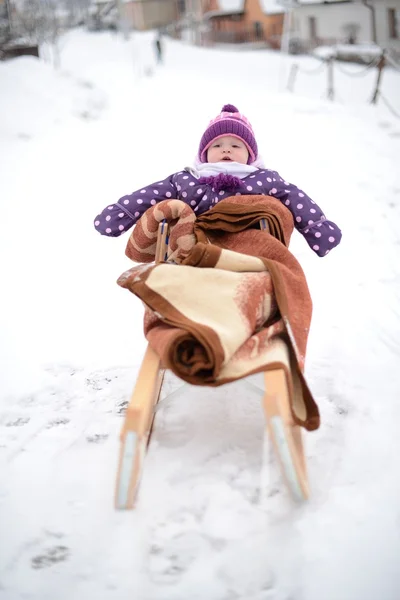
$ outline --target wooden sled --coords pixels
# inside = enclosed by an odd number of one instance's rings
[[[147,447],[150,440],[156,406],[160,395],[164,374],[158,355],[148,345],[126,413],[121,433],[121,444],[115,494],[115,508],[120,509],[131,509],[135,506]],[[264,372],[265,392],[257,388],[263,395],[263,406],[267,423],[267,430],[278,458],[285,481],[294,500],[302,501],[308,498],[309,492],[305,457],[303,448],[301,428],[293,422],[285,371],[280,368]],[[168,237],[168,225],[163,222],[159,227],[156,254],[156,262],[163,262],[167,260]],[[261,221],[260,225],[263,230],[266,224]]]

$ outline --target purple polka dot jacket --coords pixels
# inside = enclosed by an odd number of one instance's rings
[[[256,194],[274,196],[286,206],[293,216],[295,228],[303,235],[311,249],[319,256],[324,256],[340,243],[342,232],[334,222],[327,220],[319,206],[300,189],[284,180],[277,172],[262,168],[241,179],[234,177],[205,177],[198,179],[187,169],[173,174],[163,180],[149,185],[121,198],[117,202],[106,207],[95,219],[94,224],[97,231],[106,236],[117,237],[132,227],[148,208],[165,199],[179,199],[189,204],[198,215],[210,209],[221,200],[235,194]]]

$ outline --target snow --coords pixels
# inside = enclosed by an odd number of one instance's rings
[[[300,5],[317,4],[323,4],[327,3],[329,4],[345,2],[348,0],[297,0],[297,3]]]
[[[267,14],[280,14],[285,12],[285,3],[278,0],[260,0],[260,5],[263,12]]]
[[[221,8],[221,13],[224,14],[228,12],[230,14],[239,13],[243,12],[244,8],[244,4],[243,0],[219,0],[219,5]],[[260,6],[263,11],[267,14],[279,14],[285,12],[285,10],[283,7],[283,2],[281,3],[277,0],[260,0]]]
[[[110,598],[144,600],[397,600],[400,593],[398,562],[400,543],[399,399],[400,199],[399,169],[400,123],[383,102],[369,105],[377,73],[372,69],[358,79],[335,70],[335,102],[326,101],[326,72],[305,74],[317,64],[314,58],[286,57],[270,51],[242,52],[196,48],[166,39],[165,65],[156,67],[152,45],[154,33],[135,33],[128,42],[114,33],[89,33],[79,30],[68,33],[61,43],[61,70],[27,56],[0,64],[1,239],[2,272],[0,442],[1,468],[0,501],[0,598],[6,600],[106,600]],[[130,263],[124,254],[127,236],[109,240],[96,234],[91,221],[105,205],[147,183],[161,179],[191,162],[204,128],[226,102],[234,103],[251,121],[267,165],[306,190],[343,229],[343,243],[323,260],[314,255],[300,235],[294,232],[291,247],[306,273],[315,306],[305,373],[322,411],[321,429],[304,435],[312,494],[309,503],[297,507],[290,501],[275,461],[266,450],[266,468],[262,468],[264,422],[258,397],[242,381],[214,390],[192,389],[160,403],[136,512],[117,513],[112,506],[122,414],[132,388],[144,350],[141,303],[114,282]],[[382,93],[399,112],[400,74],[388,68],[382,78]],[[293,95],[281,89],[293,60],[301,66]]]
[[[371,62],[382,55],[382,48],[373,43],[365,43],[361,44],[338,44],[331,46],[320,46],[314,49],[313,54],[323,59],[325,59],[333,56],[344,57],[348,59],[352,57],[359,58],[366,62]]]
[[[233,12],[239,12],[243,10],[244,5],[244,1],[242,0],[218,0],[218,4],[220,7],[221,11],[230,13]]]

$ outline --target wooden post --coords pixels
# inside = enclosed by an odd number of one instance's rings
[[[378,70],[377,78],[376,83],[375,89],[371,101],[372,104],[376,104],[379,94],[379,90],[381,82],[382,76],[386,61],[385,55],[385,51],[383,50],[381,55],[377,66]]]
[[[293,63],[290,71],[287,86],[288,91],[293,92],[295,80],[298,70],[298,64],[294,63]]]
[[[329,100],[333,100],[334,98],[334,78],[333,73],[334,61],[335,57],[331,56],[327,59],[327,71],[328,81],[327,96]]]

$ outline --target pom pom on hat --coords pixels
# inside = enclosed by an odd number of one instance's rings
[[[200,141],[198,155],[200,162],[207,162],[207,150],[215,139],[228,135],[236,137],[243,141],[249,153],[248,165],[252,163],[257,159],[258,153],[258,149],[253,130],[250,123],[245,116],[241,114],[237,108],[231,104],[227,104],[222,107],[221,113],[214,119],[210,122]]]
[[[239,113],[237,112],[239,112],[237,108],[234,106],[230,104],[227,104],[223,106],[221,112]]]

